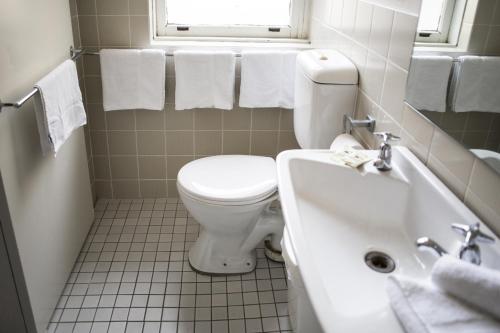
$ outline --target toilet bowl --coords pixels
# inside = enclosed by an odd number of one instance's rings
[[[252,271],[256,265],[255,247],[267,236],[271,236],[271,247],[281,250],[280,244],[284,223],[279,209],[270,206],[278,198],[276,168],[275,161],[268,157],[241,155],[225,155],[202,158],[188,163],[179,171],[177,183],[179,195],[187,210],[202,226],[199,237],[189,251],[189,261],[193,269],[203,273],[216,274],[238,274]]]

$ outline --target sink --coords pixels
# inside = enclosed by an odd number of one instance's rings
[[[425,236],[432,238],[450,253],[457,254],[463,237],[451,230],[451,223],[471,224],[480,220],[407,149],[403,147],[393,147],[393,171],[380,172],[369,162],[357,169],[337,164],[328,150],[292,150],[281,153],[277,159],[280,196],[286,225],[285,232],[316,316],[325,332],[404,332],[390,306],[385,289],[386,279],[390,274],[371,269],[365,262],[366,255],[371,252],[380,252],[393,259],[395,266],[393,273],[424,279],[429,276],[433,264],[437,259],[435,255],[417,250],[415,243],[417,238]],[[483,265],[500,269],[500,246],[498,242],[494,245],[481,245]],[[481,228],[486,234],[493,235],[492,231],[482,223]],[[375,159],[378,152],[366,150],[366,154]],[[385,262],[374,262],[385,267]]]

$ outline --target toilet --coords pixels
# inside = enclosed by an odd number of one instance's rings
[[[271,251],[280,252],[284,223],[280,210],[272,204],[278,199],[276,166],[274,158],[248,155],[220,155],[198,159],[183,166],[179,172],[177,179],[177,186],[180,198],[191,216],[199,222],[202,227],[199,237],[189,251],[189,262],[193,269],[201,273],[212,274],[238,274],[253,271],[256,265],[255,247],[265,239],[270,240],[265,244]],[[308,50],[300,53],[297,57],[295,83],[294,131],[300,147],[304,149],[328,149],[335,137],[343,132],[343,116],[353,114],[355,105],[358,77],[357,69],[350,60],[337,51],[331,50]]]

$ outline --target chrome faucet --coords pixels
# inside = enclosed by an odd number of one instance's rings
[[[480,223],[476,223],[471,225],[459,224],[451,224],[452,229],[465,236],[465,239],[460,248],[458,255],[460,259],[477,265],[481,265],[481,253],[480,248],[477,242],[488,243],[490,244],[495,242],[495,239],[487,235],[480,231]],[[442,256],[448,253],[438,243],[427,237],[422,237],[416,240],[416,245],[419,250],[430,250],[439,256]]]
[[[380,152],[378,158],[374,161],[374,165],[378,170],[383,171],[388,171],[392,169],[391,160],[392,162],[392,147],[389,143],[389,141],[396,141],[401,139],[397,136],[389,132],[375,132],[374,134],[378,137],[382,139],[382,142],[380,146]]]
[[[461,246],[459,252],[459,258],[463,260],[477,265],[481,265],[481,253],[479,245],[476,243],[484,243],[491,244],[495,242],[495,239],[483,233],[480,229],[480,223],[476,223],[471,225],[457,224],[452,224],[452,228],[456,231],[461,234],[465,237],[464,241]]]
[[[420,250],[430,250],[439,256],[442,256],[449,253],[445,250],[437,243],[433,240],[427,237],[422,237],[417,239],[416,244],[417,248]]]

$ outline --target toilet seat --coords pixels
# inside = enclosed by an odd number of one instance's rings
[[[218,205],[246,205],[262,201],[274,195],[277,190],[277,178],[276,165],[274,159],[267,157],[244,155],[218,155],[199,159],[191,162],[182,167],[178,174],[177,183],[179,191],[180,191],[196,200]]]

